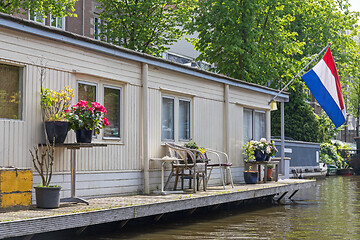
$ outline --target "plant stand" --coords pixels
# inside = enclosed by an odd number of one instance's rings
[[[71,150],[71,160],[70,158],[71,164],[71,197],[67,198],[64,198],[60,199],[60,202],[82,203],[89,205],[89,202],[81,198],[76,196],[76,167],[76,150],[83,148],[102,147],[106,147],[107,145],[108,144],[92,143],[66,143],[62,144],[57,144],[54,146],[59,147],[66,147],[66,148]]]
[[[251,166],[255,166],[255,169],[257,169],[259,173],[258,178],[258,182],[262,182],[266,183],[267,181],[267,173],[268,165],[275,165],[275,172],[274,181],[278,182],[278,173],[279,175],[278,167],[279,161],[269,160],[271,161],[258,161],[246,162],[246,164]],[[263,165],[263,177],[262,179],[261,168]]]

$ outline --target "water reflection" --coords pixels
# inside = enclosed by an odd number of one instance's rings
[[[160,240],[177,239],[181,240],[190,239],[306,239],[360,239],[360,221],[358,213],[360,208],[360,176],[347,176],[345,177],[330,177],[325,180],[319,180],[315,188],[299,191],[294,197],[294,202],[287,200],[285,204],[251,209],[251,211],[247,211],[243,209],[239,211],[228,211],[194,218],[154,224],[147,227],[143,226],[119,232],[91,238],[93,240],[114,240],[131,239],[142,240],[153,239]],[[79,239],[90,239],[88,235]]]

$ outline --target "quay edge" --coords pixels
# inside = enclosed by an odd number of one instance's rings
[[[164,199],[166,196],[138,196],[146,200],[141,204],[123,207],[109,207],[106,209],[81,212],[75,211],[71,208],[70,212],[60,215],[31,218],[31,210],[29,214],[30,219],[25,219],[0,222],[0,239],[15,237],[25,236],[61,230],[72,229],[94,225],[119,221],[125,221],[142,217],[155,216],[168,213],[192,209],[227,203],[264,197],[288,192],[290,194],[298,190],[315,186],[316,180],[300,180],[288,179],[273,183],[235,186],[235,189],[230,188],[223,190],[210,190],[206,192],[199,192],[195,194],[173,194],[165,200],[158,201],[155,199]],[[81,207],[81,205],[76,206]]]

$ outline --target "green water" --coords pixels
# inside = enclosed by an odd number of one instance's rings
[[[325,239],[360,239],[360,176],[348,176],[344,177],[329,177],[325,180],[318,180],[316,187],[300,191],[293,197],[294,201],[286,200],[283,204],[277,205],[253,207],[246,209],[223,211],[198,215],[193,215],[184,219],[161,221],[150,226],[142,225],[125,228],[116,232],[90,237],[85,235],[80,239],[105,240],[134,239],[139,240],[152,239],[157,240],[180,239]]]

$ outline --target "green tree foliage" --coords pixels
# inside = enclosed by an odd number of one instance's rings
[[[192,39],[195,48],[201,52],[199,59],[207,62],[217,64],[216,71],[235,78],[263,85],[267,84],[271,80],[279,80],[290,74],[297,60],[292,57],[297,54],[301,54],[302,43],[296,39],[298,33],[290,31],[291,23],[296,19],[292,16],[291,11],[295,6],[291,1],[268,0],[264,1],[222,0],[209,0],[205,1],[199,1],[199,5],[196,10],[196,14],[191,23],[186,26],[190,32],[199,32],[199,39]]]
[[[296,81],[293,86],[290,90],[291,96],[289,102],[284,104],[285,117],[285,136],[290,137],[296,140],[310,142],[323,142],[325,138],[324,133],[320,125],[320,122],[317,117],[310,105],[303,100],[307,97],[304,91],[305,86],[303,82],[299,81]],[[280,110],[271,112],[272,123],[271,130],[273,136],[280,136]]]
[[[74,6],[77,1],[78,0],[22,0],[4,0],[0,2],[0,11],[7,14],[11,14],[20,13],[22,10],[27,11],[31,10],[35,12],[40,13],[46,16],[50,14],[54,17],[71,16],[76,16]]]
[[[320,145],[320,161],[328,165],[333,165],[338,167],[339,168],[344,168],[348,167],[348,165],[341,156],[338,152],[336,146],[330,143],[324,143]]]
[[[114,44],[118,45],[141,52],[158,56],[169,48],[165,47],[184,35],[184,31],[182,27],[189,19],[193,11],[194,5],[197,2],[193,0],[173,0],[169,5],[169,1],[163,0],[99,0],[101,12],[100,17],[102,22],[99,26],[101,32],[100,37],[106,39]]]

